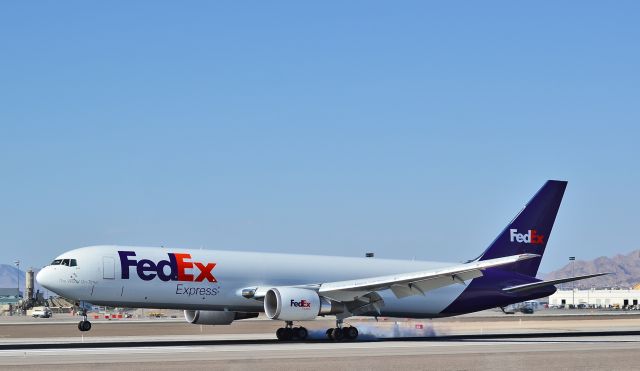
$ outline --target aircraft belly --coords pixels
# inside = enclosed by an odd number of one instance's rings
[[[426,292],[424,296],[420,295],[415,295],[397,299],[391,290],[387,290],[380,292],[385,304],[381,309],[381,316],[402,317],[411,317],[422,318],[439,317],[441,312],[451,304],[464,290],[466,286],[459,284],[439,288]]]

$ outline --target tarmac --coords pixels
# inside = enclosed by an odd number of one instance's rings
[[[429,321],[353,320],[362,334],[357,342],[331,342],[324,339],[324,329],[332,326],[332,321],[324,320],[303,323],[310,331],[312,339],[302,342],[277,342],[273,333],[280,323],[266,320],[248,320],[235,322],[229,326],[206,326],[192,325],[178,319],[93,321],[93,329],[87,333],[80,333],[75,326],[76,317],[31,320],[31,319],[0,321],[0,368],[22,370],[53,368],[76,370],[92,369],[165,370],[183,368],[293,370],[360,369],[375,370],[404,369],[437,370],[527,370],[550,368],[571,370],[598,369],[635,370],[640,367],[640,315],[590,314],[584,315],[517,315],[457,317]]]

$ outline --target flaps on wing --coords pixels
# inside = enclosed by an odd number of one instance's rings
[[[391,289],[396,297],[400,298],[413,295],[423,295],[428,291],[453,284],[463,284],[467,280],[482,276],[482,270],[495,267],[511,264],[516,262],[539,257],[537,254],[521,254],[511,256],[472,262],[434,270],[366,278],[357,280],[351,280],[325,283],[321,284],[318,292],[323,296],[342,302],[355,301],[369,293],[387,289]]]
[[[380,309],[384,306],[384,302],[382,298],[378,293],[374,292],[369,293],[364,295],[353,301],[346,303],[346,307],[350,315],[361,315],[367,313],[376,312],[379,314],[381,313]]]
[[[483,276],[481,270],[472,270],[472,271],[456,274],[444,276],[440,276],[419,281],[412,282],[405,284],[393,284],[390,288],[397,298],[402,298],[414,295],[425,295],[425,292],[441,287],[456,283],[466,285],[465,281]]]
[[[527,291],[539,288],[558,284],[562,283],[575,281],[606,275],[611,273],[599,273],[593,274],[580,276],[576,276],[567,278],[552,280],[545,281],[541,281],[519,285],[508,287],[503,289],[502,291],[513,293]]]

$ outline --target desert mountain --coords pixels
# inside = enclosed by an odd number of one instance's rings
[[[0,264],[0,288],[17,288],[17,282],[19,277],[20,283],[20,291],[24,292],[25,288],[25,284],[26,276],[25,271],[19,270],[15,266],[7,264]],[[35,281],[35,289],[38,290],[43,291],[43,290]],[[37,269],[34,269],[34,273],[38,271]]]
[[[612,274],[576,282],[576,287],[583,288],[589,288],[593,287],[598,288],[630,288],[640,283],[640,250],[636,250],[626,255],[616,255],[612,257],[600,257],[590,261],[575,260],[575,270],[574,272],[571,262],[558,270],[551,272],[544,277],[546,279],[555,279],[569,277],[574,273],[577,275],[583,275],[608,272]],[[571,287],[571,282],[566,286]]]

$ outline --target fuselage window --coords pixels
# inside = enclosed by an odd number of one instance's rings
[[[73,267],[77,266],[77,260],[75,259],[70,259],[70,266]]]
[[[56,259],[50,264],[53,265],[60,265],[62,261],[61,259]]]

